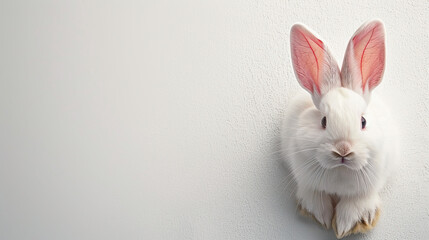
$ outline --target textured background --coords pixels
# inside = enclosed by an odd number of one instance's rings
[[[291,70],[289,47],[289,30],[292,24],[299,21],[308,25],[323,37],[340,64],[349,38],[363,22],[376,17],[384,20],[387,33],[387,65],[384,81],[376,91],[390,103],[402,130],[402,163],[398,175],[383,193],[384,210],[377,228],[365,236],[356,236],[349,239],[429,239],[429,78],[429,5],[428,1],[301,1],[212,1],[205,3],[198,1],[0,1],[0,8],[0,239],[334,239],[334,234],[297,215],[294,201],[286,185],[290,179],[278,160],[278,136],[282,113],[287,102],[300,89]]]

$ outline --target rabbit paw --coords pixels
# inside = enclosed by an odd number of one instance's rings
[[[300,200],[298,206],[299,211],[302,215],[311,217],[327,229],[330,229],[333,213],[333,207],[332,200],[329,195],[322,192],[312,191],[301,192],[301,196],[299,196]]]
[[[347,236],[351,234],[362,233],[367,231],[371,229],[376,225],[379,215],[380,211],[379,204],[379,199],[377,195],[371,199],[361,199],[357,201],[350,200],[341,200],[336,207],[336,212],[332,221],[332,226],[335,233],[338,239]]]

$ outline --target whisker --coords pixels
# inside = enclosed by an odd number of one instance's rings
[[[358,184],[358,189],[360,189],[360,186],[358,176],[356,173],[357,172],[353,172],[354,177],[356,180],[357,186]]]
[[[315,155],[305,161],[307,162],[297,168],[291,170],[291,172],[286,178],[286,180],[290,177],[289,181],[287,183],[283,189],[283,191],[284,191],[289,188],[289,186],[293,183],[295,183],[297,178],[300,178],[301,175],[310,168],[317,164],[317,162],[313,160],[315,160],[316,155]],[[292,189],[290,196],[294,193],[297,187],[297,185],[295,185],[294,189]]]
[[[288,154],[283,157],[288,157],[290,156],[298,153],[310,151],[316,150],[320,149],[317,147],[315,148],[309,148],[294,152]]]
[[[311,147],[313,148],[308,148],[295,152],[289,153],[289,154],[287,155],[283,155],[283,157],[288,157],[289,155],[290,154],[291,155],[295,154],[296,153],[302,152],[310,150],[315,150],[319,148],[315,148]],[[268,154],[268,156],[270,156],[280,153],[288,153],[288,151],[287,149],[281,149],[276,151],[275,151]]]
[[[373,187],[373,185],[370,178],[367,173],[365,168],[364,167],[361,171],[365,177],[364,180],[365,184],[367,188],[367,190]]]
[[[318,143],[318,141],[315,141],[311,139],[306,138],[292,137],[282,137],[282,139],[289,139],[294,140],[299,139],[297,140],[302,140],[314,143]]]
[[[288,177],[291,176],[293,177],[291,179],[286,186],[286,187],[292,182],[290,181],[296,180],[293,178],[299,178],[300,174],[309,167],[310,167],[316,164],[315,160],[315,156],[311,158],[310,158],[307,163],[306,163],[298,168],[292,170],[290,174],[289,173]]]

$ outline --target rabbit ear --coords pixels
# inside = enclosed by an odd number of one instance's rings
[[[363,25],[357,30],[350,40],[344,58],[342,69],[342,85],[359,93],[368,99],[370,92],[381,82],[385,66],[385,37],[383,23],[377,20],[374,20]]]
[[[324,43],[303,26],[299,24],[296,24],[292,27],[290,36],[291,40],[291,48],[292,62],[297,79],[302,87],[312,94],[313,100],[317,108],[320,101],[320,98],[331,89],[341,86],[340,72],[337,64]]]

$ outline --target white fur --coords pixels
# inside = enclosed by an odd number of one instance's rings
[[[343,87],[334,87],[315,101],[314,95],[304,94],[300,95],[291,101],[288,105],[281,133],[281,142],[282,152],[285,160],[291,168],[292,174],[297,183],[296,197],[304,209],[313,214],[318,221],[329,228],[334,211],[337,217],[337,231],[340,236],[350,230],[358,222],[362,220],[372,223],[376,210],[381,204],[379,193],[390,174],[397,164],[398,149],[396,126],[387,108],[378,97],[372,94],[370,102],[368,89],[366,95]],[[335,144],[339,141],[347,141],[351,146],[352,155],[342,164],[340,158],[331,152],[335,150]],[[361,115],[368,121],[365,129],[361,129]],[[321,125],[321,120],[325,115],[327,119],[327,125],[325,130]]]

